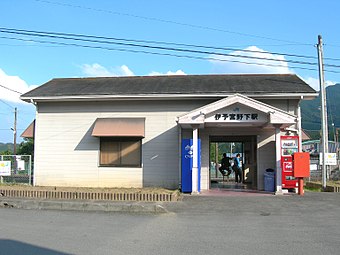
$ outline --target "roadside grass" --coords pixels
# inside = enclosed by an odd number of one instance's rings
[[[320,192],[323,190],[320,188],[316,188],[308,187],[304,187],[305,192],[306,191],[313,192]]]
[[[306,181],[304,189],[307,191],[316,192],[324,192],[323,188],[322,187],[322,182],[320,181],[309,181],[311,182]],[[340,181],[338,181],[328,180],[326,183],[326,187],[325,191],[328,192],[339,192],[340,185]]]

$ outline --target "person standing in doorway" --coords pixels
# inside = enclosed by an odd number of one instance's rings
[[[235,182],[238,183],[242,183],[242,163],[240,158],[240,154],[238,153],[234,159],[234,164],[235,178]]]

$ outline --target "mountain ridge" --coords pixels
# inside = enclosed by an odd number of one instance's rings
[[[318,97],[312,100],[303,100],[301,103],[302,128],[313,138],[317,139],[320,137],[321,123],[320,100],[320,94]],[[326,87],[327,112],[328,120],[329,133],[330,137],[334,137],[334,133],[332,129],[332,126],[336,127],[340,127],[340,114],[337,113],[337,109],[340,109],[340,83],[330,86]]]

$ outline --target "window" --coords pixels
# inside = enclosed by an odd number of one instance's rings
[[[142,145],[141,138],[129,137],[100,137],[100,166],[107,166],[130,167],[141,167],[141,149]]]

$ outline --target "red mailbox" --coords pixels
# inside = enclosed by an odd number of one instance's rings
[[[299,195],[303,195],[304,193],[303,186],[303,178],[305,177],[309,177],[310,175],[310,154],[306,152],[297,152],[293,154],[293,169],[294,167],[293,176],[296,177],[298,180],[298,191]]]
[[[293,169],[294,167],[293,176],[295,177],[299,177],[301,178],[310,176],[310,154],[307,152],[297,152],[293,154]]]

